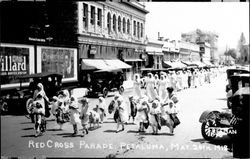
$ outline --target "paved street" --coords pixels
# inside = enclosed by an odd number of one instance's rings
[[[146,133],[137,133],[138,126],[131,124],[125,126],[125,131],[115,134],[116,126],[112,118],[113,114],[108,114],[105,121],[100,128],[90,131],[88,135],[82,137],[80,131],[78,136],[74,137],[70,136],[73,131],[72,126],[68,123],[63,126],[63,130],[58,131],[58,126],[52,117],[48,120],[47,131],[44,136],[36,138],[34,136],[35,132],[33,128],[34,125],[25,116],[1,116],[1,156],[10,156],[31,157],[35,156],[58,157],[141,157],[165,157],[170,158],[177,157],[192,158],[190,157],[209,158],[220,158],[232,156],[232,152],[229,152],[225,144],[227,140],[227,136],[223,136],[215,143],[211,143],[204,140],[201,134],[201,123],[199,123],[199,118],[202,112],[209,109],[214,110],[226,110],[226,104],[225,95],[226,75],[224,74],[218,77],[210,84],[206,84],[200,87],[187,89],[177,93],[179,98],[181,109],[179,116],[181,123],[175,130],[174,136],[170,134],[168,127],[163,127],[158,135],[152,135],[151,126],[147,129]],[[90,99],[90,104],[92,109],[97,103],[97,99]],[[125,98],[131,93],[131,89],[125,91]],[[107,99],[108,104],[113,97],[112,96]]]

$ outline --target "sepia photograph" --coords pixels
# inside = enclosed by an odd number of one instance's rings
[[[0,0],[0,85],[1,131],[1,159],[18,158],[176,158],[220,158],[224,159],[245,158],[250,158],[250,127],[249,118],[250,96],[249,11],[249,0],[217,0],[180,2],[176,1],[116,0],[89,1],[75,0]]]

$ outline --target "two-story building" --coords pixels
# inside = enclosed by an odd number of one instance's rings
[[[164,55],[162,51],[163,43],[162,41],[151,39],[147,39],[146,54],[147,52],[146,67],[146,68],[157,69],[155,70],[159,69],[158,70],[162,69],[162,67],[163,55]]]

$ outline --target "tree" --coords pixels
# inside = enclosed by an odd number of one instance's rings
[[[225,54],[223,55],[230,56],[235,59],[237,58],[237,53],[236,49],[230,49],[224,53]]]

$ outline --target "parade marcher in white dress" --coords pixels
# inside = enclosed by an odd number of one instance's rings
[[[88,134],[88,128],[87,126],[89,122],[89,115],[88,110],[89,106],[89,102],[87,98],[84,98],[78,102],[81,103],[81,107],[80,116],[81,122],[83,129],[83,134],[86,134],[84,133]]]
[[[152,101],[156,98],[157,94],[155,88],[155,80],[152,73],[150,73],[149,72],[148,77],[146,81],[146,94],[148,97],[150,101]]]
[[[116,99],[117,103],[117,107],[114,109],[117,109],[119,114],[119,117],[117,121],[118,121],[117,124],[117,128],[116,132],[120,131],[119,130],[119,125],[122,125],[122,132],[124,129],[124,123],[127,123],[128,122],[129,114],[128,115],[127,105],[125,101],[124,100],[124,99],[121,95],[116,97],[118,98]]]
[[[183,77],[182,78],[183,88],[186,89],[188,88],[188,76],[186,72],[187,71],[183,71],[183,76],[182,74]]]
[[[100,117],[101,121],[99,122],[103,123],[104,117],[106,116],[106,112],[105,111],[107,106],[106,105],[105,99],[103,97],[99,97],[98,101],[99,99],[99,104],[95,106],[97,107],[93,109],[95,110],[95,111],[100,114]]]
[[[139,74],[135,74],[134,77],[134,93],[136,97],[137,95],[137,98],[140,98],[142,94],[140,93],[142,93],[141,90],[141,80]]]
[[[198,86],[198,81],[199,83],[198,79],[198,76],[197,71],[196,69],[193,73],[193,85],[196,89]]]
[[[158,74],[156,74],[154,75],[155,81],[155,88],[157,95],[159,91],[159,78]]]
[[[180,72],[178,72],[180,71],[176,72],[176,90],[179,91],[182,89],[182,82],[181,84],[182,81]]]
[[[160,125],[161,119],[160,120],[161,114],[161,106],[159,101],[158,100],[154,100],[151,107],[150,106],[149,117],[149,121],[151,126],[153,130],[153,134],[157,134],[158,132],[158,128],[160,131],[161,127],[161,123]]]
[[[39,135],[43,135],[41,134],[45,131],[43,130],[41,130],[41,126],[43,118],[45,114],[45,101],[43,97],[42,93],[37,93],[36,95],[36,99],[33,103],[32,113],[35,115],[35,128],[36,132],[35,136],[37,137]]]
[[[81,123],[80,118],[79,106],[76,98],[75,97],[71,97],[70,102],[69,108],[70,118],[70,122],[73,126],[74,133],[71,135],[76,135],[78,133],[77,124],[80,124]]]
[[[136,121],[139,126],[139,132],[145,131],[144,130],[144,125],[142,124],[146,123],[145,124],[149,122],[148,119],[149,121],[148,116],[148,112],[150,108],[149,107],[148,100],[149,100],[147,96],[143,96],[139,103],[138,105],[137,103],[137,110]]]
[[[167,86],[167,82],[164,76],[165,75],[161,75],[159,83],[159,100],[161,101],[165,99],[167,95],[167,89],[166,91]]]

